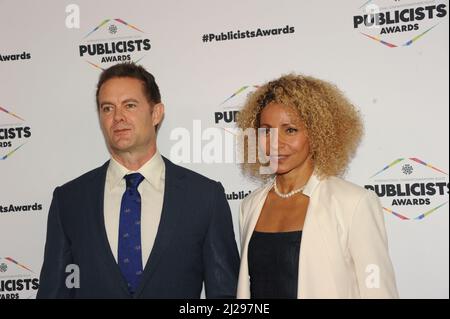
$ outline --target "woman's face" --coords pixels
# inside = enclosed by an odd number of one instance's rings
[[[306,127],[295,109],[292,107],[273,102],[264,107],[260,115],[260,127],[265,129],[265,138],[259,138],[260,146],[265,146],[266,155],[270,157],[271,166],[277,174],[284,174],[301,167],[311,164],[310,149],[309,140],[307,134]],[[270,144],[271,129],[277,129],[278,133],[278,143]]]

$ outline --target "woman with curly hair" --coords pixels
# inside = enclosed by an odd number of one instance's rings
[[[266,185],[253,192],[242,202],[240,215],[241,261],[237,298],[398,298],[393,268],[389,255],[383,213],[378,199],[374,193],[340,178],[352,158],[361,139],[363,127],[359,112],[334,85],[312,77],[290,74],[270,82],[260,87],[249,97],[238,118],[238,127],[245,132],[251,129],[258,130],[258,142],[252,146],[263,150],[263,156],[253,163],[249,161],[243,163],[244,171],[254,177],[268,181]],[[273,175],[261,175],[263,158],[269,160]],[[248,140],[244,145],[245,155],[255,152]],[[277,136],[278,142],[274,143],[273,136]]]

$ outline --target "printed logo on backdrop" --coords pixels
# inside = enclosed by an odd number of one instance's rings
[[[170,159],[176,163],[226,163],[231,164],[242,163],[243,161],[237,151],[237,137],[238,129],[236,126],[236,119],[247,97],[247,96],[258,87],[254,85],[250,86],[243,86],[226,98],[215,107],[207,121],[210,127],[202,127],[202,120],[193,120],[193,126],[191,131],[184,127],[172,129],[170,136],[170,140],[175,142],[170,149]]]
[[[39,280],[37,274],[32,269],[11,257],[0,257],[0,299],[26,299],[35,298],[39,285]]]
[[[216,108],[214,115],[214,125],[216,130],[221,130],[221,136],[223,136],[223,142],[215,143],[215,145],[223,144],[224,150],[224,163],[241,163],[238,159],[240,153],[237,151],[238,147],[236,136],[238,136],[238,129],[236,125],[237,117],[239,113],[250,94],[254,92],[259,87],[256,85],[246,85],[241,87],[223,100]],[[239,199],[242,199],[248,195],[248,192],[242,191],[237,192]],[[234,191],[230,196],[226,195],[228,199],[236,199],[236,194]]]
[[[7,108],[0,105],[0,161],[5,160],[11,157],[14,153],[25,145],[31,136],[31,130],[30,126],[26,124],[26,120],[22,117],[18,115],[11,111],[11,108]]]
[[[448,203],[449,186],[448,173],[431,164],[427,163],[420,159],[412,157],[413,158],[400,158],[394,161],[375,173],[370,178],[370,182],[364,187],[374,191],[380,199],[384,210],[402,220],[421,220],[440,211],[444,211],[443,207],[445,207]]]
[[[231,193],[226,193],[226,197],[228,201],[235,200],[242,200],[249,195],[252,191],[250,190],[246,191],[240,190],[236,191],[232,191]]]
[[[170,159],[176,163],[234,164],[255,163],[259,160],[262,164],[259,169],[260,174],[273,174],[274,164],[265,154],[264,149],[257,147],[258,143],[265,144],[263,141],[258,141],[258,132],[251,127],[242,132],[237,126],[236,123],[239,113],[247,98],[258,86],[254,85],[247,85],[240,88],[217,105],[211,115],[206,121],[211,126],[203,129],[201,120],[193,120],[193,126],[192,131],[185,127],[178,127],[171,130],[169,139],[176,142],[170,148]],[[277,143],[277,134],[270,134],[270,143]],[[231,194],[231,198],[238,196],[242,198],[246,196],[244,191],[239,191],[238,194]]]
[[[270,27],[261,27],[252,29],[242,30],[227,30],[226,32],[214,33],[206,33],[202,35],[202,42],[207,43],[223,41],[228,41],[250,39],[265,37],[282,36],[282,35],[291,34],[295,33],[295,27],[288,24],[284,26]]]
[[[7,213],[11,214],[28,213],[38,212],[42,212],[42,209],[43,205],[39,203],[36,202],[32,204],[8,204],[0,203],[0,216]]]
[[[80,58],[92,66],[102,70],[107,68],[112,65],[123,62],[138,62],[143,59],[151,48],[150,40],[145,32],[139,28],[119,18],[114,19],[106,19],[97,26],[90,30],[84,37],[82,42],[79,46],[79,54]]]
[[[443,18],[447,16],[447,5],[441,1],[420,1],[408,0],[404,1],[392,0],[370,0],[363,2],[358,9],[358,13],[354,14],[353,19],[353,28],[363,36],[390,48],[405,47],[410,46],[424,37],[427,33],[431,32],[434,28],[438,27]]]
[[[217,109],[214,113],[214,122],[217,127],[226,128],[236,128],[236,117],[248,97],[259,86],[253,85],[247,85],[240,88],[224,100],[218,105]]]
[[[236,118],[250,94],[254,92],[259,87],[256,85],[245,85],[234,92],[219,104],[216,111],[214,113],[214,123],[217,128],[222,128],[227,136],[236,136]],[[253,192],[250,190],[237,190],[225,194],[228,201],[242,200]],[[235,149],[235,142],[233,142],[233,146],[228,145],[227,150]]]
[[[24,60],[30,60],[31,58],[31,53],[29,53],[24,51],[20,53],[15,53],[9,54],[0,52],[0,62],[10,62]]]

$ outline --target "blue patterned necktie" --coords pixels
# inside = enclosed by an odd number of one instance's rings
[[[129,292],[133,294],[136,290],[143,272],[141,245],[141,197],[137,189],[144,178],[140,173],[134,173],[125,176],[126,182],[126,189],[123,195],[121,203],[119,228],[118,251],[118,263],[122,273],[128,285]]]

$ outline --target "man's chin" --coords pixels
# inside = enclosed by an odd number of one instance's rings
[[[120,142],[112,144],[111,147],[114,151],[121,152],[125,152],[129,151],[132,147],[132,143],[124,141],[120,141]]]

